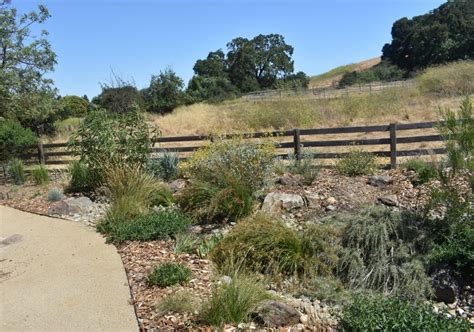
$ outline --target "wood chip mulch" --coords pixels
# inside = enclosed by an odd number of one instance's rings
[[[140,242],[134,241],[125,243],[117,248],[121,256],[127,275],[141,331],[183,330],[208,329],[200,323],[195,314],[169,314],[161,315],[155,308],[157,301],[177,292],[186,292],[191,297],[205,298],[209,297],[212,289],[211,268],[209,260],[200,259],[195,255],[174,253],[172,241],[162,241]],[[186,285],[163,288],[156,286],[150,286],[147,281],[147,277],[155,266],[166,262],[178,262],[191,269],[192,273],[192,279]]]

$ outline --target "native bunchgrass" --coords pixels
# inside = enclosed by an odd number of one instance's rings
[[[48,183],[49,181],[50,180],[48,171],[44,166],[40,165],[32,170],[32,175],[34,180],[37,185],[43,185]]]
[[[257,271],[278,279],[282,275],[297,275],[303,277],[309,277],[319,274],[329,274],[337,262],[336,247],[330,244],[337,234],[331,229],[324,226],[312,227],[302,235],[284,225],[279,221],[263,214],[259,214],[238,223],[229,234],[224,237],[211,252],[210,257],[222,273],[228,272],[230,267],[240,266],[241,271]]]
[[[250,313],[262,302],[272,297],[267,293],[263,284],[255,278],[251,276],[242,274],[234,274],[229,283],[222,283],[214,288],[209,302],[204,304],[201,316],[205,322],[215,327],[220,328],[226,324],[237,324],[250,321]]]
[[[23,184],[26,180],[24,165],[22,160],[16,158],[12,158],[8,163],[8,172],[11,177],[13,180],[14,184],[19,185]]]
[[[162,298],[156,303],[155,308],[159,315],[163,315],[173,313],[194,313],[200,311],[200,302],[198,298],[188,292],[188,291],[181,290],[174,293],[170,294],[163,298]]]

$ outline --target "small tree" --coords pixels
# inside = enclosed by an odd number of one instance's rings
[[[178,106],[184,103],[185,95],[183,90],[184,86],[183,80],[171,69],[167,69],[158,75],[152,75],[149,87],[143,90],[142,92],[147,105],[147,109],[149,112],[164,113],[170,112]]]

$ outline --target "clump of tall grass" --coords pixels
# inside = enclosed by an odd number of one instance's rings
[[[215,327],[221,328],[226,324],[238,324],[242,322],[247,322],[251,320],[250,314],[260,303],[271,298],[269,294],[267,293],[263,284],[253,277],[242,274],[234,274],[231,279],[230,283],[222,283],[214,288],[209,302],[204,304],[201,316],[205,322]]]
[[[279,221],[272,220],[269,216],[261,214],[238,223],[229,234],[224,237],[211,252],[210,257],[220,270],[226,272],[227,267],[239,266],[246,271],[256,271],[268,274],[276,278],[281,274],[289,275],[312,276],[318,273],[325,274],[329,273],[336,263],[335,246],[329,245],[336,234],[332,229],[323,226],[311,228],[302,235],[284,225]]]
[[[8,163],[8,172],[11,177],[12,177],[14,184],[19,185],[23,184],[26,180],[24,165],[22,160],[16,158],[12,158]]]
[[[192,313],[200,311],[200,304],[198,299],[191,295],[186,291],[178,291],[159,300],[155,306],[156,309],[159,315],[163,315],[171,313]]]
[[[442,96],[456,96],[466,94],[466,95],[474,93],[474,61],[460,61],[426,69],[421,75],[416,78],[419,90],[423,93],[428,94],[434,94]]]
[[[344,228],[342,236],[342,244],[343,248],[340,257],[338,272],[341,279],[351,287],[374,290],[389,294],[401,294],[408,297],[417,298],[426,298],[432,293],[429,279],[420,260],[420,256],[416,245],[419,236],[422,236],[416,225],[416,219],[382,207],[372,207],[364,210],[356,215],[338,216],[341,221],[348,224]]]
[[[50,180],[48,171],[44,166],[40,165],[32,170],[32,175],[34,180],[37,185],[40,185],[47,184],[49,181]]]
[[[251,213],[255,199],[255,192],[262,188],[273,164],[274,158],[274,148],[272,144],[268,143],[261,144],[240,138],[228,140],[218,137],[213,143],[199,150],[185,163],[181,164],[182,172],[190,178],[190,184],[181,193],[179,199],[180,205],[187,211],[193,214],[196,220],[205,221],[226,220],[235,220]]]
[[[111,206],[107,214],[108,218],[126,219],[147,213],[151,207],[160,205],[167,206],[173,202],[173,198],[170,190],[167,186],[139,168],[119,167],[121,168],[114,168],[108,171],[106,181],[107,195],[111,203]]]

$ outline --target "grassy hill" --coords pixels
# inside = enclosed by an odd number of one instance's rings
[[[340,80],[345,73],[353,71],[361,71],[372,67],[376,65],[381,61],[380,57],[377,57],[360,62],[337,67],[325,73],[319,75],[313,76],[310,79],[309,88],[314,88],[331,87]]]

